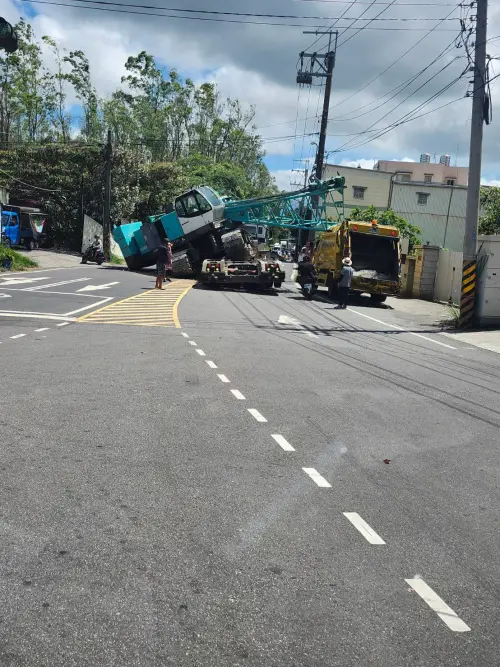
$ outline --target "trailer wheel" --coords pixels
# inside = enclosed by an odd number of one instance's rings
[[[385,302],[387,297],[386,295],[378,294],[370,294],[371,299],[376,303],[383,303]]]

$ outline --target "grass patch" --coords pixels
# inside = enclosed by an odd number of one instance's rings
[[[111,254],[110,261],[109,263],[113,265],[124,265],[125,263],[124,259],[114,254]]]
[[[4,260],[9,258],[12,260],[10,271],[22,271],[38,267],[38,263],[30,259],[24,255],[0,244],[0,272],[5,271],[4,265]]]

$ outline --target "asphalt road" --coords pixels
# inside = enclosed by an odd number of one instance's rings
[[[500,359],[497,354],[462,345],[431,330],[410,326],[393,310],[372,307],[368,300],[358,300],[348,311],[338,311],[326,301],[304,302],[291,285],[274,295],[190,290],[178,306],[182,329],[73,322],[82,294],[71,283],[46,289],[72,293],[42,296],[42,290],[16,295],[18,308],[40,308],[47,298],[54,321],[0,313],[2,463],[0,493],[0,594],[0,664],[10,667],[128,666],[225,667],[497,667],[499,630],[499,492]],[[91,278],[81,285],[119,283],[96,293],[113,297],[110,303],[151,287],[151,276],[74,269],[66,279]]]

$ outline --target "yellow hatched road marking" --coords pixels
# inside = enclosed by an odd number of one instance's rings
[[[180,327],[178,315],[178,307],[181,300],[185,296],[195,283],[194,281],[184,280],[176,280],[165,287],[163,291],[153,289],[113,303],[86,314],[77,320],[78,322],[146,326]]]

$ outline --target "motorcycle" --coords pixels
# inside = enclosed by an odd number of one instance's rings
[[[85,264],[89,262],[94,262],[100,265],[105,261],[105,257],[102,249],[94,247],[91,244],[83,254],[81,263]]]
[[[301,292],[306,300],[311,300],[318,288],[315,280],[310,282],[304,282],[301,286]]]

